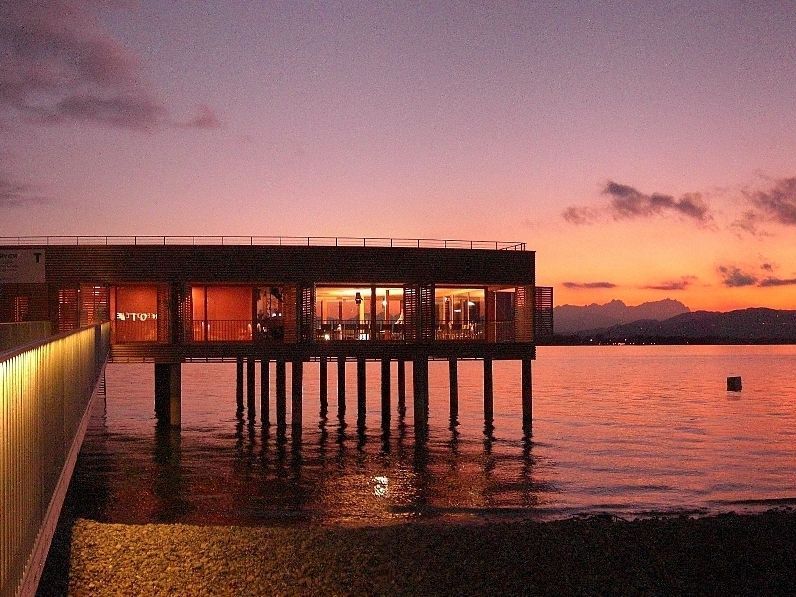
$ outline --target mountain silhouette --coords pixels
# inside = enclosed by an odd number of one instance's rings
[[[725,342],[796,342],[796,310],[778,310],[766,308],[748,308],[724,313],[720,312],[703,311],[689,312],[661,321],[650,319],[598,329],[580,331],[577,335],[581,336],[598,337],[602,340],[616,342],[654,340],[662,341],[691,340]]]
[[[573,334],[583,331],[610,327],[642,320],[665,320],[675,316],[690,312],[689,308],[678,300],[665,299],[660,301],[646,302],[636,306],[629,306],[620,300],[613,300],[605,304],[592,304],[584,306],[562,305],[554,308],[554,329],[556,334]]]

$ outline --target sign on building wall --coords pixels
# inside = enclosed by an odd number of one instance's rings
[[[45,254],[43,249],[21,249],[17,250],[0,250],[0,283],[45,283]]]

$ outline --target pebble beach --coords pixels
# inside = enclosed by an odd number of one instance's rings
[[[323,527],[292,528],[195,526],[180,524],[119,525],[77,520],[71,528],[68,563],[68,591],[70,595],[377,595],[412,594],[502,595],[511,594],[681,594],[764,595],[796,593],[796,513],[788,509],[752,515],[728,514],[703,518],[671,517],[626,521],[608,516],[547,522],[410,523],[367,528]],[[59,587],[42,585],[39,594],[58,594]]]

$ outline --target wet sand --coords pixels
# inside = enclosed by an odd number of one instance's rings
[[[70,595],[128,594],[237,595],[490,594],[721,594],[764,595],[796,593],[796,511],[780,510],[753,515],[728,514],[702,518],[677,517],[627,521],[604,517],[547,522],[500,522],[461,524],[427,522],[363,528],[320,527],[290,528],[193,526],[180,524],[118,525],[79,520],[72,526],[68,574]]]

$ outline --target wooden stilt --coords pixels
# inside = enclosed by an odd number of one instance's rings
[[[261,419],[262,423],[266,425],[270,424],[270,363],[268,359],[263,359],[261,362],[261,388],[260,401]]]
[[[449,359],[449,380],[450,402],[450,417],[452,420],[458,418],[458,360],[454,357]]]
[[[492,363],[492,359],[486,357],[483,362],[484,372],[484,380],[483,384],[484,398],[484,415],[485,421],[491,423],[494,417],[493,396],[493,386]]]

